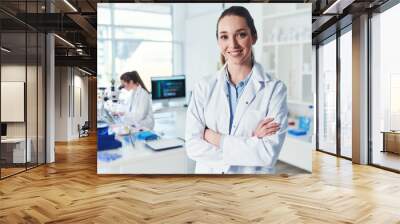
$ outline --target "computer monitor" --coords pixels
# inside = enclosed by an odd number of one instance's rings
[[[7,124],[5,123],[1,123],[1,136],[3,137],[7,136]]]
[[[152,95],[152,99],[155,100],[171,99],[176,98],[184,98],[185,96],[186,89],[185,88],[185,77],[184,75],[181,75],[177,76],[155,77],[151,77]]]

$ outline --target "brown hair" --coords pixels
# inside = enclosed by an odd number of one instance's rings
[[[240,6],[233,6],[223,11],[219,18],[217,22],[216,32],[216,36],[218,40],[218,27],[220,20],[226,16],[238,16],[244,18],[248,27],[249,27],[251,34],[253,37],[257,38],[257,31],[254,24],[254,21],[248,10],[244,7]],[[220,59],[221,57],[221,63],[224,64],[226,62],[224,57],[221,53]],[[254,56],[252,51],[251,56],[252,61],[254,61]]]
[[[129,83],[131,81],[136,84],[138,84],[149,93],[150,93],[148,89],[145,86],[137,71],[130,71],[132,72],[127,72],[123,74],[120,76],[120,80],[124,81]]]

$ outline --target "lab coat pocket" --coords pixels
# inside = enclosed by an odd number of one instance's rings
[[[254,132],[258,125],[262,120],[265,116],[263,111],[249,109],[245,114],[244,120],[245,124],[246,132],[250,134],[250,135]]]

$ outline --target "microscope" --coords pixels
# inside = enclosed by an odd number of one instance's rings
[[[112,115],[111,111],[115,110],[115,104],[117,104],[119,100],[119,90],[115,86],[115,80],[111,80],[111,86],[109,94],[106,92],[106,88],[102,87],[98,88],[99,92],[98,91],[100,106],[98,103],[98,116],[100,113],[100,117],[98,117],[97,129],[98,151],[113,149],[120,148],[122,144],[116,137],[116,133],[108,131],[112,125],[116,123],[116,117]],[[109,104],[108,106],[104,104]]]
[[[103,100],[105,102],[110,105],[113,104],[118,104],[120,100],[120,95],[122,87],[123,88],[122,86],[116,87],[114,78],[113,80],[112,78],[110,88],[104,91]]]
[[[104,87],[99,87],[97,93],[97,119],[98,121],[102,120],[104,112],[104,102],[105,102],[107,97],[106,96],[106,88]]]
[[[121,91],[120,91],[123,87],[121,86],[117,87],[114,79],[112,79],[110,88],[100,87],[98,89],[98,106],[97,104],[98,113],[97,111],[98,116],[98,120],[104,120],[114,124],[115,120],[113,115],[112,114],[112,113],[118,111],[118,105],[120,102],[120,95]]]
[[[112,102],[114,103],[118,103],[119,101],[120,90],[124,87],[120,86],[117,88],[115,85],[115,80],[113,79],[111,80],[110,97]]]

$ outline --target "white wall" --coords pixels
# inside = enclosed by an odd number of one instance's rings
[[[26,69],[25,65],[13,65],[9,64],[11,65],[2,65],[1,68],[1,75],[2,81],[18,81],[25,82]],[[28,70],[33,68],[28,66]]]
[[[1,67],[2,82],[24,82],[26,86],[26,100],[21,103],[23,104],[19,111],[23,115],[26,111],[26,121],[23,117],[22,122],[7,122],[7,137],[14,138],[12,137],[22,138],[26,135],[30,142],[32,161],[36,162],[36,158],[38,158],[40,163],[44,163],[44,152],[45,148],[44,136],[45,132],[44,127],[45,123],[44,109],[45,92],[43,79],[44,75],[40,66],[35,66],[13,63],[15,64],[3,64]],[[2,107],[2,112],[13,113],[12,109],[16,110],[18,108]],[[24,90],[19,90],[19,94],[24,94]],[[2,95],[2,98],[7,97],[7,95]],[[24,103],[26,101],[26,108]]]
[[[218,68],[219,56],[219,48],[218,48],[215,34],[216,30],[216,23],[220,14],[222,11],[222,4],[218,3],[219,4],[187,4],[187,12],[185,21],[185,41],[184,54],[185,56],[183,62],[185,66],[187,97],[196,83],[204,76],[215,74]]]
[[[71,135],[75,138],[79,137],[78,128],[77,130],[78,123],[81,127],[83,125],[85,121],[88,121],[88,78],[86,77],[81,76],[82,73],[80,73],[76,74],[77,70],[75,70],[74,81],[74,96],[72,96],[74,99],[74,113],[72,113],[73,117],[71,125],[72,129],[71,131]]]
[[[68,67],[56,67],[55,88],[56,86],[55,97],[55,141],[67,141],[79,138],[78,137],[78,124],[83,125],[88,119],[88,78],[83,76],[83,73],[74,68]],[[80,104],[82,108],[82,115],[80,112]]]
[[[25,82],[26,69],[25,65],[11,64],[7,65],[2,65],[1,68],[1,80],[4,81],[18,81]],[[7,136],[10,137],[25,137],[25,126],[26,128],[25,122],[11,122],[7,123]],[[1,108],[1,110],[5,110],[7,108]]]
[[[173,46],[173,73],[176,74],[184,74],[185,63],[182,63],[184,56],[184,45],[186,29],[185,25],[186,11],[186,4],[173,4],[172,16],[173,22],[172,21]]]
[[[398,42],[400,37],[400,33],[393,27],[397,26],[400,19],[400,5],[397,5],[386,11],[380,15],[381,19],[380,24],[380,36],[381,46],[380,50],[381,62],[380,72],[381,86],[381,92],[378,93],[382,95],[381,99],[384,103],[383,107],[385,111],[383,111],[384,115],[384,126],[382,130],[396,130],[400,129],[400,115],[396,107],[396,100],[398,103],[398,88],[392,88],[395,83],[392,79],[400,75],[400,63],[398,63],[398,53],[400,50],[400,45]]]
[[[68,132],[67,127],[68,129],[67,121],[66,117],[68,117],[68,102],[69,98],[68,93],[68,83],[69,85],[68,76],[68,67],[56,67],[55,70],[55,141],[67,141],[68,137]]]
[[[27,71],[30,75],[32,73],[36,74],[36,67],[32,66],[28,66],[15,64],[10,64],[6,65],[1,65],[1,81],[22,82],[26,83],[25,77]],[[8,125],[7,130],[7,137],[25,137],[25,130],[26,122],[7,122]],[[36,88],[34,89],[28,89],[27,97],[27,105],[32,104],[30,103],[35,102],[33,106],[36,108]],[[32,122],[36,123],[36,113],[28,113],[27,118],[28,122]],[[28,127],[28,138],[31,132],[30,130],[36,130],[36,124],[34,128],[33,125],[35,124],[29,123]],[[30,85],[36,85],[36,81],[29,80]],[[32,112],[31,109],[33,108],[29,108],[26,112]],[[1,110],[7,110],[7,108],[1,108]],[[31,90],[35,92],[30,93]]]

